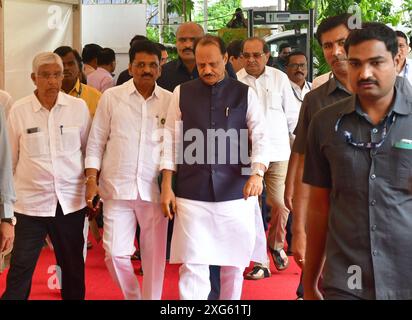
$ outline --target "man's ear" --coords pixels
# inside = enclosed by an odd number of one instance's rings
[[[132,73],[132,65],[133,64],[129,63],[128,70],[129,75],[132,76],[133,76]]]
[[[226,65],[228,61],[228,56],[227,52],[226,52],[223,57],[224,61],[225,66]]]
[[[402,67],[400,63],[401,61],[400,53],[397,53],[394,58],[394,63],[398,74],[400,72]]]
[[[36,77],[35,73],[31,73],[31,78],[34,84],[36,84]]]

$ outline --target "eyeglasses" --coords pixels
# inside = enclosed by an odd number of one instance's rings
[[[159,66],[160,65],[154,62],[150,63],[147,63],[149,64],[142,62],[138,62],[140,63],[134,63],[131,65],[139,69],[143,69],[147,66],[151,69],[157,69]]]
[[[288,64],[287,67],[290,67],[292,69],[296,69],[300,68],[303,69],[307,69],[307,63],[295,64],[297,63],[290,63],[292,64]]]
[[[266,54],[263,52],[261,53],[242,53],[241,56],[246,59],[250,59],[252,56],[254,59],[258,59],[264,55]]]
[[[59,73],[52,73],[54,74],[46,73],[40,73],[39,72],[38,77],[43,78],[48,80],[52,78],[56,79],[60,79],[63,78],[63,73],[61,72],[57,72]]]
[[[382,146],[389,131],[388,129],[388,125],[390,126],[394,123],[396,119],[396,116],[397,115],[393,114],[385,119],[384,124],[381,136],[381,140],[377,142],[358,142],[354,140],[351,132],[344,130],[343,133],[347,143],[353,146],[358,148],[369,149],[377,149]],[[342,115],[337,121],[335,125],[335,130],[336,134],[338,132],[341,125],[343,119],[345,115]]]

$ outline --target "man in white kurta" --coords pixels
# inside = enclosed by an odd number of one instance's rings
[[[170,263],[182,263],[180,269],[179,290],[181,299],[207,299],[210,291],[209,265],[221,266],[221,284],[220,299],[240,299],[242,290],[243,271],[249,264],[255,242],[255,213],[256,197],[262,192],[262,178],[267,166],[264,153],[267,145],[266,128],[259,103],[255,93],[245,85],[226,76],[225,71],[227,56],[223,42],[219,37],[205,36],[198,41],[195,50],[196,62],[200,78],[181,85],[175,89],[166,122],[164,157],[161,164],[163,176],[161,201],[164,214],[170,218],[175,218]],[[247,163],[243,163],[242,156],[236,158],[242,151],[246,151],[247,162],[252,161],[252,175],[247,168]],[[238,139],[240,133],[240,140],[220,139],[231,130]],[[251,160],[248,156],[248,136],[252,143]],[[172,191],[172,174],[176,172],[176,188]],[[212,137],[212,133],[221,133]]]
[[[133,45],[129,52],[130,63],[129,70],[133,78],[122,85],[105,91],[99,102],[89,137],[86,156],[86,178],[87,183],[86,200],[90,209],[95,195],[99,193],[105,204],[103,245],[106,253],[105,262],[112,277],[120,287],[126,299],[161,299],[165,265],[167,221],[162,214],[159,202],[160,194],[158,181],[161,144],[160,137],[171,96],[171,93],[159,87],[155,82],[160,73],[160,64],[161,52],[155,44],[149,41],[143,41]],[[142,294],[130,258],[135,251],[134,242],[137,224],[141,227],[140,246],[142,265],[144,272]],[[97,189],[97,179],[100,185]]]
[[[289,211],[284,203],[284,196],[285,182],[290,152],[290,140],[298,119],[299,110],[287,75],[278,69],[266,66],[267,60],[270,54],[268,46],[262,39],[253,37],[245,40],[242,46],[242,55],[245,67],[237,73],[238,80],[248,85],[256,92],[262,107],[266,123],[269,129],[269,137],[270,145],[267,151],[269,156],[269,166],[264,178],[266,186],[267,202],[271,207],[271,218],[268,236],[268,245],[276,268],[280,271],[286,269],[289,264],[288,258],[284,250],[284,242],[286,234],[286,224],[288,219]],[[265,265],[256,265],[246,278],[257,280],[270,276],[269,263]],[[266,248],[262,248],[263,252],[266,252]],[[262,232],[260,236],[265,236]]]

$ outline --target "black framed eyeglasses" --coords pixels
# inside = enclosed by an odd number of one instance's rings
[[[381,136],[381,140],[377,142],[359,142],[354,140],[353,137],[352,133],[346,130],[343,130],[343,134],[347,143],[353,146],[358,148],[369,149],[376,149],[382,146],[388,134],[391,125],[396,121],[396,116],[394,112],[393,114],[385,119]],[[335,125],[335,131],[337,134],[341,126],[345,114],[344,113],[337,121]],[[389,125],[389,130],[388,128]]]
[[[245,59],[250,59],[252,57],[256,60],[263,56],[264,55],[266,54],[264,52],[260,53],[255,52],[253,53],[247,53],[243,52],[245,53],[241,53],[241,56]]]
[[[289,67],[292,69],[296,69],[300,68],[305,70],[306,68],[307,70],[307,63],[303,63],[299,64],[295,63],[291,63],[286,66]]]

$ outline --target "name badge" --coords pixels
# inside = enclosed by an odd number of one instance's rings
[[[38,127],[34,127],[36,128],[31,128],[27,129],[27,134],[31,134],[33,133],[40,132],[40,128]]]

